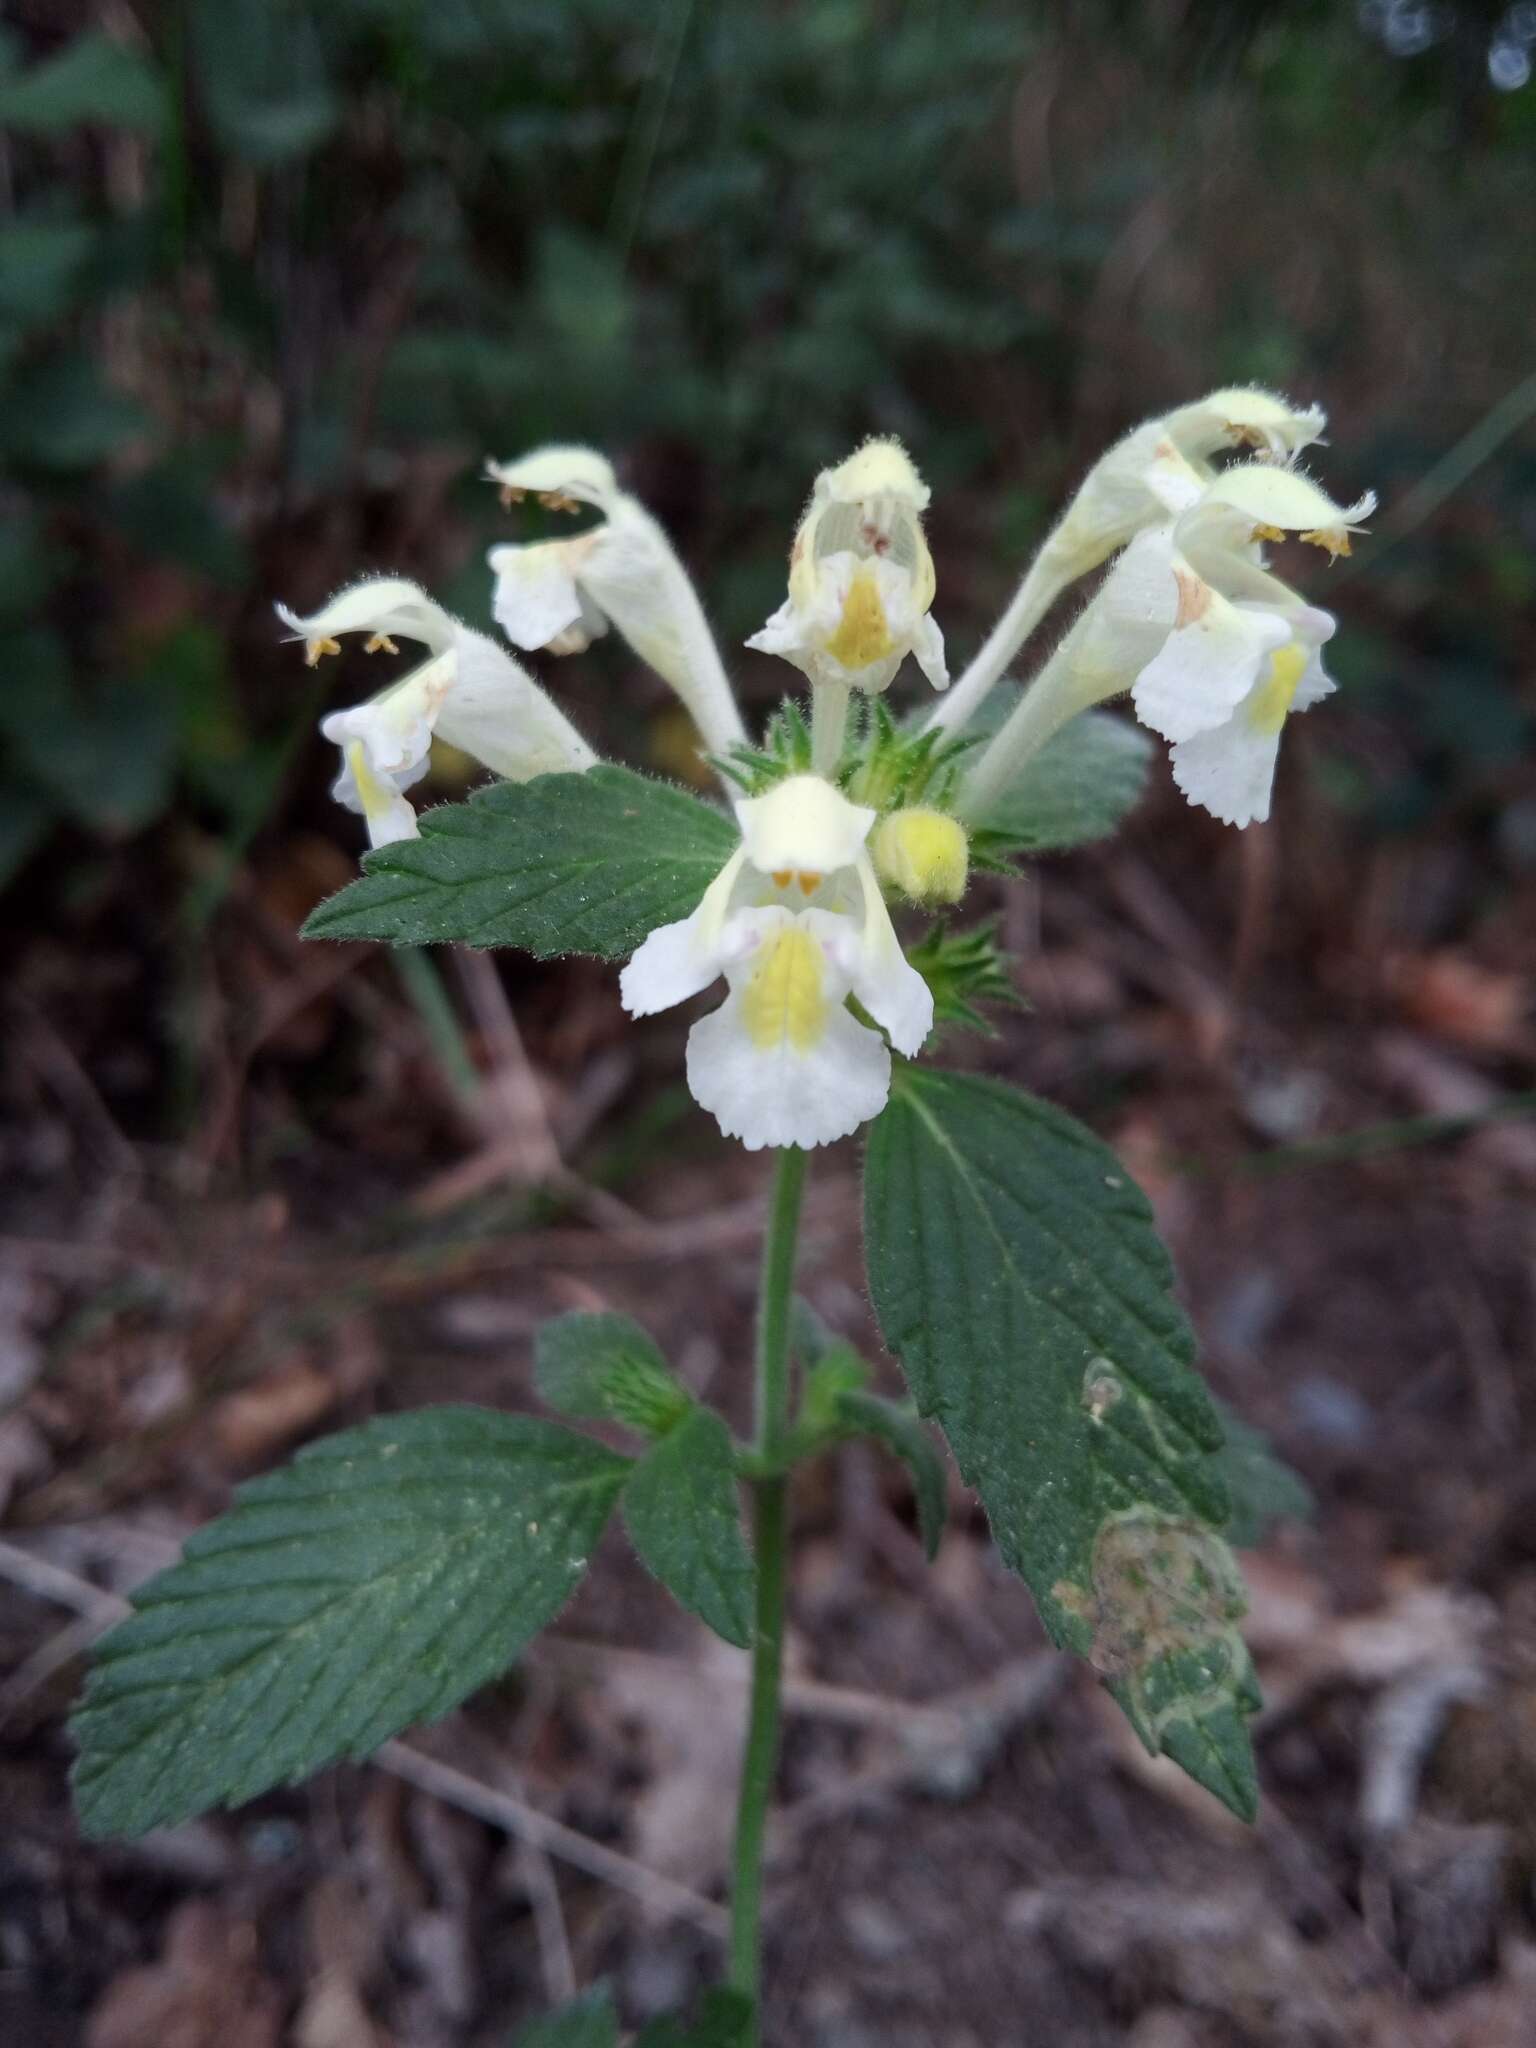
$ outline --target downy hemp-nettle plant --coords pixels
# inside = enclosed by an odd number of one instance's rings
[[[654,2022],[641,2041],[727,2048],[758,2039],[762,1848],[777,1751],[789,1484],[795,1468],[847,1438],[871,1436],[907,1465],[929,1555],[942,1536],[947,1483],[931,1420],[985,1506],[1002,1560],[1027,1582],[1054,1643],[1089,1660],[1151,1752],[1165,1754],[1244,1818],[1257,1806],[1247,1720],[1260,1702],[1239,1627],[1245,1593],[1226,1537],[1247,1539],[1283,1484],[1250,1432],[1220,1416],[1193,1367],[1195,1347],[1145,1201],[1112,1151],[1057,1107],[931,1056],[1011,987],[990,923],[959,923],[971,874],[1108,835],[1139,796],[1149,746],[1135,725],[1092,708],[1119,696],[1170,747],[1173,778],[1188,800],[1239,828],[1266,818],[1286,721],[1333,690],[1321,658],[1335,625],[1270,566],[1269,549],[1294,537],[1337,557],[1374,501],[1338,506],[1298,463],[1324,416],[1257,389],[1226,389],[1135,429],[1093,467],[981,650],[951,686],[924,523],[930,493],[899,441],[875,438],[817,477],[790,552],[786,599],[748,644],[791,664],[807,687],[749,734],[698,596],[663,531],[597,452],[558,445],[488,467],[503,496],[586,518],[572,536],[491,550],[495,620],[515,649],[573,657],[612,626],[687,706],[720,792],[714,801],[603,760],[499,638],[464,625],[404,579],[360,581],[308,614],[280,611],[311,665],[359,634],[369,652],[420,651],[382,693],[322,721],[340,756],[334,795],[366,822],[365,873],[311,916],[310,937],[510,947],[623,961],[618,993],[637,1019],[706,995],[686,1042],[687,1085],[727,1138],[774,1151],[756,1339],[754,1435],[745,1443],[680,1380],[645,1329],[617,1314],[565,1314],[540,1332],[535,1376],[546,1405],[628,1442],[628,1449],[549,1420],[459,1406],[383,1416],[307,1447],[287,1468],[249,1484],[101,1644],[77,1720],[79,1812],[92,1833],[135,1833],[251,1797],[444,1713],[506,1669],[571,1595],[615,1506],[641,1559],[669,1593],[753,1661],[724,1980],[689,2025]],[[883,1338],[911,1388],[910,1405],[874,1394],[867,1363],[792,1293],[802,1192],[814,1149],[863,1130],[868,1284]],[[478,758],[499,778],[461,803],[415,811],[435,737]],[[1004,680],[1017,654],[1068,585],[1109,566],[1031,683]],[[536,2030],[539,2043],[617,2043],[617,2016],[602,1987]],[[886,695],[910,657],[925,687],[916,712],[893,712]]]

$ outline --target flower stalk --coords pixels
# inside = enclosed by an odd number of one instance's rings
[[[835,775],[844,747],[852,686],[846,682],[830,681],[813,688],[812,696],[812,772],[830,779]]]
[[[1078,658],[1085,630],[1081,619],[1069,632],[1000,727],[963,783],[956,809],[968,823],[980,823],[1030,759],[1076,715],[1127,686],[1122,678],[1083,671]]]
[[[757,1573],[749,1718],[740,1775],[731,1903],[730,1982],[753,2001],[753,2029],[748,2048],[757,2048],[762,1969],[762,1865],[766,1823],[778,1758],[783,1643],[787,1582],[788,1474],[779,1470],[754,1482],[754,1539]],[[756,1347],[754,1452],[771,1467],[782,1456],[790,1431],[790,1321],[801,1207],[809,1155],[792,1146],[777,1151],[768,1225],[764,1242]]]
[[[961,732],[1070,580],[1071,573],[1060,568],[1047,546],[1036,556],[1006,608],[972,662],[931,713],[927,723],[930,728],[949,733]]]

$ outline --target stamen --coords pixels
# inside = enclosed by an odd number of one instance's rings
[[[341,652],[340,642],[332,636],[318,636],[305,641],[305,658],[307,667],[314,668],[324,656],[339,656]]]
[[[792,870],[780,870],[771,872],[771,879],[777,889],[784,890],[789,888],[792,878]]]
[[[383,651],[395,656],[399,651],[398,646],[390,636],[383,632],[376,632],[365,642],[365,652],[370,654]]]
[[[539,492],[539,502],[549,510],[565,513],[574,514],[580,510],[579,500],[568,494],[559,491]]]
[[[1259,523],[1253,528],[1251,537],[1253,541],[1283,542],[1287,537],[1286,530],[1267,523]]]
[[[812,871],[799,871],[797,880],[802,893],[807,897],[813,895],[822,882],[822,874]]]
[[[510,509],[514,504],[521,503],[527,495],[525,488],[503,482],[499,489],[499,499],[504,509]]]
[[[1341,556],[1348,557],[1353,553],[1349,534],[1341,529],[1327,530],[1314,530],[1302,532],[1299,537],[1304,542],[1314,545],[1327,551],[1332,562]]]

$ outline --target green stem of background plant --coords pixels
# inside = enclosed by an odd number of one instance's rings
[[[753,2000],[752,2044],[758,2040],[761,1973],[762,1860],[766,1822],[778,1757],[781,1675],[787,1575],[787,1473],[753,1481],[757,1578],[749,1720],[741,1768],[731,1903],[731,1983]],[[790,1428],[790,1324],[800,1211],[809,1156],[797,1147],[778,1151],[763,1256],[756,1345],[756,1454],[771,1466],[785,1448]]]

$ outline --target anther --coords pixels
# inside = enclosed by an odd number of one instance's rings
[[[1333,530],[1312,530],[1301,533],[1299,537],[1302,541],[1326,550],[1332,561],[1342,556],[1349,557],[1352,553],[1351,541],[1347,532],[1337,529]]]

